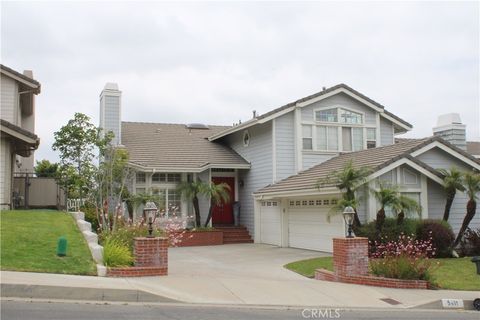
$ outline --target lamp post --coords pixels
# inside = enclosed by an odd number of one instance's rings
[[[145,205],[144,209],[143,210],[145,218],[149,217],[148,218],[148,233],[147,237],[149,238],[153,238],[153,225],[152,227],[155,217],[156,219],[157,208],[154,202],[148,201]]]
[[[343,217],[348,227],[348,233],[347,238],[354,238],[354,236],[352,234],[352,226],[354,218],[355,210],[350,206],[346,206],[343,212]]]

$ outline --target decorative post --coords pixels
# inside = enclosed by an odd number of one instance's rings
[[[351,238],[333,238],[333,255],[334,273],[341,276],[360,275],[368,275],[368,238],[360,237],[353,237]]]

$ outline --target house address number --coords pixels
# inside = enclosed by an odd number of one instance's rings
[[[462,299],[442,299],[442,304],[443,308],[447,308],[462,309],[464,308],[464,304]]]

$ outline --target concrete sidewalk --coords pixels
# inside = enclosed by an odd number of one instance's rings
[[[190,303],[240,305],[291,306],[322,306],[352,308],[408,308],[426,305],[433,306],[442,298],[453,298],[469,300],[480,297],[480,292],[436,290],[391,289],[320,281],[306,278],[284,268],[283,265],[289,262],[326,255],[313,251],[254,244],[221,245],[220,246],[171,248],[169,252],[169,275],[161,277],[123,278],[111,278],[4,271],[0,272],[2,287],[2,295],[56,299],[59,295],[65,299],[158,302],[174,301]]]

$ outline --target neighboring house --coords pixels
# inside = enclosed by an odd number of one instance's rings
[[[100,95],[100,126],[121,138],[116,142],[125,146],[130,154],[130,165],[137,169],[136,179],[130,187],[133,192],[161,192],[167,203],[180,206],[182,214],[192,214],[190,204],[174,191],[180,181],[202,180],[228,183],[231,187],[231,198],[241,204],[240,223],[248,228],[256,242],[326,251],[331,251],[331,237],[344,235],[344,224],[341,216],[333,217],[329,223],[325,216],[341,195],[335,188],[316,190],[315,183],[318,178],[342,167],[346,160],[351,159],[358,165],[369,165],[377,171],[370,178],[380,177],[404,185],[403,191],[419,201],[424,208],[422,217],[439,217],[443,212],[443,192],[440,187],[441,177],[434,169],[455,164],[464,169],[480,168],[479,162],[470,155],[439,138],[422,140],[412,139],[395,145],[395,136],[411,130],[411,125],[388,111],[380,104],[344,84],[340,84],[283,106],[262,115],[256,115],[249,121],[230,127],[219,126],[121,122],[121,93],[115,84],[107,84]],[[232,203],[215,207],[213,218],[213,225],[233,223]],[[363,221],[373,219],[377,204],[365,190],[360,212]],[[463,217],[465,197],[459,195],[452,211],[452,221],[454,228]],[[206,216],[209,203],[208,199],[201,199],[202,220]]]
[[[33,152],[38,148],[39,142],[39,138],[34,134],[35,126],[35,95],[40,93],[41,86],[39,82],[33,79],[33,75],[31,71],[24,71],[23,74],[0,64],[1,80],[1,95],[0,100],[1,104],[0,123],[1,136],[0,163],[0,209],[8,209],[12,207],[13,189],[13,172],[33,172]]]

